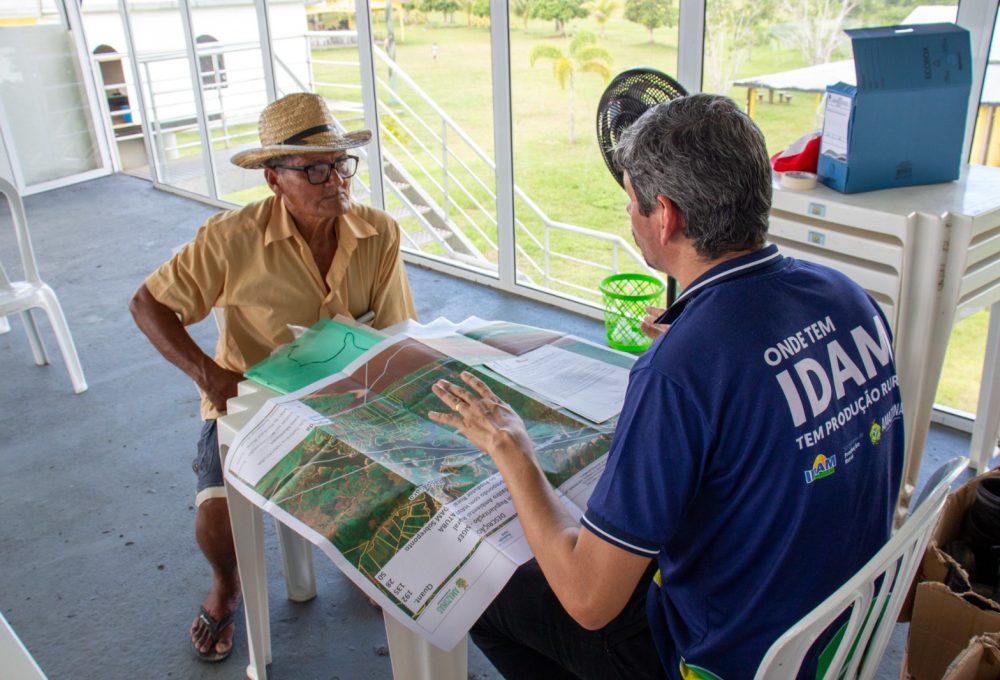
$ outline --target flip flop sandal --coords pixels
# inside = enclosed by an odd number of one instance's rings
[[[192,640],[192,648],[196,656],[201,660],[207,662],[219,662],[225,660],[232,652],[232,646],[225,652],[218,652],[214,649],[222,632],[230,625],[234,624],[236,611],[232,612],[218,621],[211,617],[205,608],[201,606],[199,614],[199,618],[209,630],[211,642],[211,645],[208,651],[202,652],[194,646],[194,642]]]

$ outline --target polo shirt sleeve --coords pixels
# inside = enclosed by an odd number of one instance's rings
[[[373,291],[372,310],[376,313],[371,325],[378,330],[408,319],[418,320],[400,249],[400,228],[395,221],[390,220],[389,228],[386,232]]]
[[[633,372],[608,456],[607,465],[589,501],[581,523],[592,533],[626,551],[649,557],[655,557],[683,523],[683,518],[699,487],[706,465],[707,436],[710,431],[701,412],[681,387],[655,369],[645,367]]]
[[[210,222],[200,228],[194,239],[188,243],[168,261],[163,264],[145,280],[145,285],[155,299],[179,315],[184,326],[203,320],[210,312],[223,291],[226,273],[227,262],[224,249],[218,237],[209,227]]]

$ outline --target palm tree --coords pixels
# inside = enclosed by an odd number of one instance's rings
[[[576,73],[593,73],[599,75],[606,84],[610,78],[610,67],[613,61],[610,53],[604,48],[596,45],[597,37],[590,31],[580,31],[570,40],[568,52],[550,44],[538,44],[530,52],[529,59],[532,67],[540,59],[551,59],[553,63],[553,73],[562,90],[569,90],[570,99],[569,108],[569,143],[575,144],[575,96],[574,79]]]
[[[593,0],[588,4],[591,14],[599,26],[599,35],[602,40],[605,36],[605,26],[610,19],[613,12],[619,7],[618,3],[613,0]]]

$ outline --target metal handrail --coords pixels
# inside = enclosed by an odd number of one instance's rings
[[[522,201],[542,224],[546,241],[551,230],[563,231],[603,241],[612,245],[613,264],[611,270],[616,272],[619,251],[627,256],[645,272],[656,274],[645,262],[641,255],[627,242],[619,236],[576,225],[569,224],[553,220],[516,184],[514,190],[515,196]],[[445,127],[453,131],[472,153],[492,171],[496,171],[496,164],[489,156],[405,71],[380,48],[373,46],[373,53],[383,64],[392,69],[394,77],[405,83],[440,120]],[[491,198],[495,198],[495,194],[483,180],[456,154],[449,149],[445,152],[463,165],[463,169],[470,173]],[[426,123],[406,102],[399,100],[401,105],[417,119],[420,124],[442,144],[446,145],[445,140],[438,136],[432,126]],[[515,227],[538,246],[543,246],[521,219],[515,219]],[[599,263],[558,254],[559,258],[578,262],[604,270],[609,269]],[[548,267],[539,268],[546,272],[546,279],[553,279]],[[488,212],[482,211],[484,215],[491,217]],[[551,253],[550,249],[544,248],[544,252]],[[398,91],[393,93],[398,96]]]

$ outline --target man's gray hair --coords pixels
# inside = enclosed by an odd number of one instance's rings
[[[656,205],[656,198],[661,195],[671,200],[683,215],[686,236],[693,241],[697,253],[707,259],[714,259],[730,252],[759,248],[765,244],[771,198],[771,168],[763,135],[751,119],[740,111],[732,100],[719,95],[698,94],[655,105],[627,129],[613,152],[616,166],[628,173],[640,213],[647,217]]]

